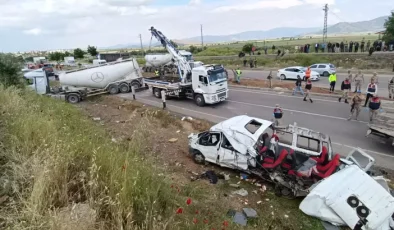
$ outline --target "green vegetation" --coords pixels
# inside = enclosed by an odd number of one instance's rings
[[[98,55],[97,48],[93,46],[91,46],[89,45],[87,49],[87,54],[88,52],[91,56],[96,57]]]
[[[74,58],[76,59],[80,59],[84,58],[84,55],[86,52],[79,48],[78,48],[74,50]]]
[[[394,40],[394,10],[393,12],[392,10],[391,15],[387,21],[386,21],[384,25],[386,29],[386,30],[382,38],[384,40],[388,43],[389,42]]]
[[[23,59],[21,56],[17,56],[17,57],[11,54],[8,54],[0,53],[0,84],[5,86],[6,87],[12,86],[23,87],[24,85],[22,78],[21,69],[23,65]]]

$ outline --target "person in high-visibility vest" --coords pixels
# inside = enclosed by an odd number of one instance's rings
[[[156,68],[155,72],[155,76],[158,77],[160,76],[160,74],[158,70]]]
[[[310,77],[311,76],[311,72],[310,67],[308,67],[305,74],[305,80],[307,81]]]
[[[237,74],[236,78],[236,82],[239,83],[240,83],[240,80],[242,73],[239,67],[237,67],[236,72],[236,76]]]
[[[328,92],[333,93],[335,91],[336,79],[337,81],[336,73],[334,72],[330,74],[329,79],[330,87],[330,91]]]

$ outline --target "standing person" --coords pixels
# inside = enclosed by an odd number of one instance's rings
[[[238,66],[235,72],[236,72],[236,82],[239,83],[240,83],[240,80],[242,73],[239,67]]]
[[[257,58],[255,56],[254,63],[254,67],[257,68]]]
[[[365,43],[364,38],[361,43],[360,49],[361,47],[361,52],[365,52]]]
[[[349,52],[353,52],[353,46],[354,44],[352,40],[349,44]]]
[[[343,52],[344,52],[344,44],[343,40],[340,44],[340,51]]]
[[[299,75],[298,77],[297,75],[297,81],[296,79],[295,87],[293,91],[293,95],[292,93],[293,97],[298,90],[304,97],[304,93],[302,89],[302,80]]]
[[[311,79],[310,78],[311,74],[311,70],[310,67],[308,67],[305,73],[305,80]]]
[[[250,68],[253,68],[253,62],[252,58],[250,58],[249,63],[250,64]]]
[[[318,53],[319,44],[317,42],[315,45],[315,53]]]
[[[371,45],[371,44],[370,40],[368,40],[366,48],[366,50],[369,50]]]
[[[377,95],[376,93],[371,99],[370,103],[369,101],[370,117],[369,115],[370,119],[370,123],[371,121],[372,123],[375,118],[377,114],[379,109],[380,109],[381,103],[380,99]]]
[[[281,122],[280,121],[283,116],[283,111],[279,106],[277,103],[274,109],[273,113],[275,120],[275,124],[276,126],[280,126]]]
[[[373,97],[376,93],[377,95],[378,89],[376,84],[375,84],[373,79],[370,80],[372,81],[368,84],[366,92],[367,93],[365,103],[363,107],[366,107],[368,102],[371,97]]]
[[[374,72],[372,77],[371,80],[373,80],[375,84],[377,84],[378,86],[379,82],[378,80],[379,80],[376,72]]]
[[[312,104],[313,102],[310,96],[310,91],[312,88],[312,82],[309,77],[306,81],[305,89],[306,91],[303,101],[307,101],[306,97],[307,98],[309,99]]]
[[[361,90],[361,88],[364,83],[364,77],[362,73],[361,74],[361,70],[359,70],[357,74],[356,74],[354,79],[355,85],[355,93],[360,90]]]
[[[247,65],[247,60],[245,58],[243,61],[244,67],[248,66]]]
[[[355,42],[355,51],[357,54],[359,47],[359,43],[357,42]]]
[[[331,73],[329,77],[330,89],[330,93],[333,93],[334,92],[337,78],[336,77],[336,73],[334,72],[332,73]]]
[[[391,77],[393,78],[389,81],[388,85],[389,97],[391,99],[393,98],[394,100],[394,77]]]
[[[347,78],[342,82],[341,86],[342,94],[340,98],[338,100],[340,103],[342,98],[346,99],[345,100],[345,103],[348,103],[348,94],[351,90],[351,84],[349,79]]]
[[[351,109],[350,111],[351,113],[348,119],[349,120],[351,120],[352,116],[353,116],[355,112],[356,114],[355,120],[358,120],[359,112],[360,114],[362,99],[363,101],[361,94],[361,90],[358,90],[356,94],[353,97],[351,101]]]

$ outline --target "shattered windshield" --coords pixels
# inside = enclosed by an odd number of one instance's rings
[[[225,80],[227,80],[227,75],[224,71],[222,72],[213,72],[208,76],[209,78],[209,82],[213,83],[217,82],[221,82]]]

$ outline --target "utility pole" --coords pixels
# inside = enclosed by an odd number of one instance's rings
[[[142,43],[142,38],[141,34],[139,34],[140,42],[140,44],[143,57],[144,55],[144,51]]]
[[[203,26],[201,23],[201,41],[202,49],[204,47],[203,36]]]
[[[324,15],[324,21],[323,36],[323,43],[325,43],[327,39],[327,19],[328,13],[329,7],[328,9],[328,4],[325,4],[324,9],[323,7]]]

